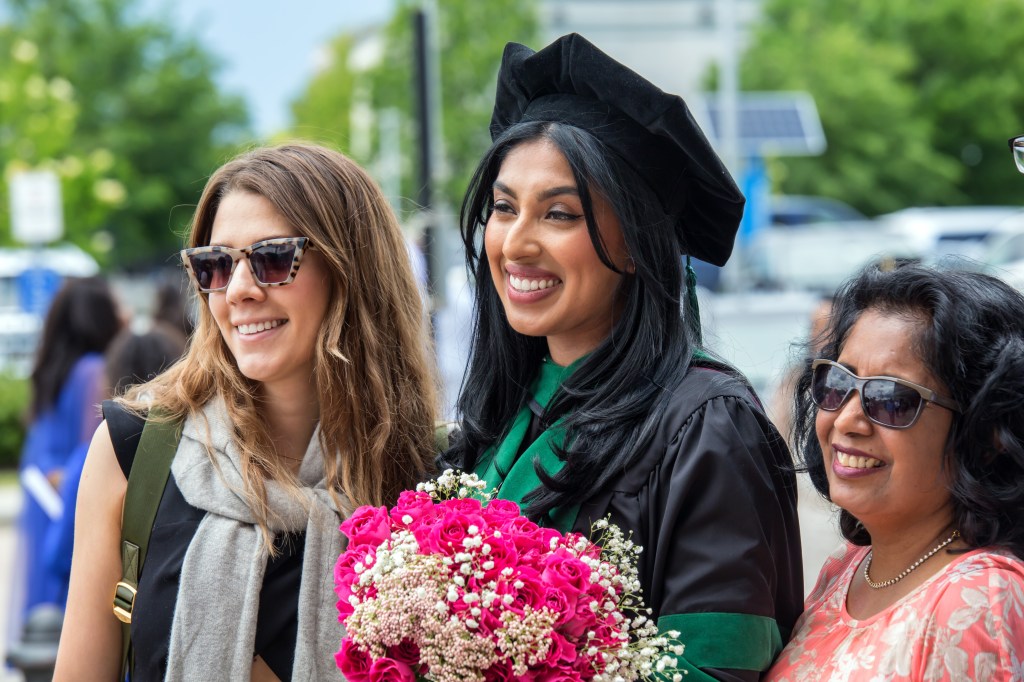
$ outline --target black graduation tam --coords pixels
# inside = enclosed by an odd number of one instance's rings
[[[614,150],[651,186],[682,240],[684,251],[711,264],[722,265],[728,260],[743,211],[744,197],[679,96],[668,94],[608,56],[577,33],[561,37],[539,52],[517,43],[507,43],[502,59],[491,126],[492,140],[514,124],[527,121],[551,121],[565,123],[587,130]]]

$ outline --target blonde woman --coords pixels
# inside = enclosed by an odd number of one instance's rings
[[[400,230],[381,192],[365,172],[341,154],[317,146],[289,145],[252,151],[224,165],[209,180],[196,211],[183,261],[201,297],[198,326],[184,358],[166,373],[130,392],[119,404],[125,411],[185,422],[153,528],[131,622],[134,679],[340,679],[332,658],[340,640],[330,570],[341,548],[337,525],[355,505],[388,503],[425,476],[431,464],[436,398],[421,305]],[[120,542],[122,505],[131,464],[108,412],[92,442],[81,485],[69,601],[55,679],[115,680],[119,677],[121,637],[110,597],[121,574]]]

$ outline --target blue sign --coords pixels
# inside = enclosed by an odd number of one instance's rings
[[[45,314],[54,296],[62,283],[62,277],[54,270],[42,267],[28,268],[16,277],[19,305],[23,311],[35,313],[41,316]]]
[[[746,199],[746,204],[739,230],[737,240],[741,246],[749,245],[758,232],[766,228],[770,220],[769,211],[769,203],[770,185],[764,161],[761,157],[756,156],[748,158],[742,180],[742,190]]]

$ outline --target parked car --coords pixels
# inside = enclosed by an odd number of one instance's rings
[[[816,224],[867,220],[867,217],[851,206],[841,201],[829,197],[796,195],[773,195],[769,203],[769,224],[773,227],[797,227]]]
[[[42,326],[44,310],[38,309],[39,285],[51,290],[63,277],[90,276],[99,273],[99,266],[93,258],[76,246],[69,243],[36,249],[24,248],[0,248],[0,370],[24,376],[29,372]]]
[[[1024,215],[1010,219],[1002,225],[1002,230],[986,239],[984,245],[984,254],[977,266],[977,269],[999,277],[1024,293]]]
[[[1024,216],[1024,208],[1010,206],[960,206],[956,207],[921,207],[909,208],[877,217],[889,231],[904,236],[922,255],[923,261],[933,263],[962,259],[982,260],[986,254],[986,243],[995,235],[1012,230]]]
[[[743,245],[740,258],[744,261],[746,271],[755,286],[761,288],[830,292],[855,272],[872,261],[888,259],[916,259],[921,255],[901,235],[890,235],[885,228],[844,202],[829,197],[796,195],[774,195],[769,201],[768,226],[755,233],[749,244]]]
[[[852,275],[871,262],[882,261],[918,260],[921,256],[908,239],[897,233],[891,233],[876,221],[866,220],[821,223],[802,229],[781,229],[770,227],[757,234],[741,255],[757,287],[764,288],[831,292]]]

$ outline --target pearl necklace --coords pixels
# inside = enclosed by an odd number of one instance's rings
[[[960,536],[959,530],[954,530],[950,536],[920,558],[911,565],[896,577],[882,582],[873,582],[869,575],[869,569],[872,561],[873,551],[869,553],[864,565],[863,576],[867,584],[874,589],[881,589],[897,583],[942,549],[951,543]]]

